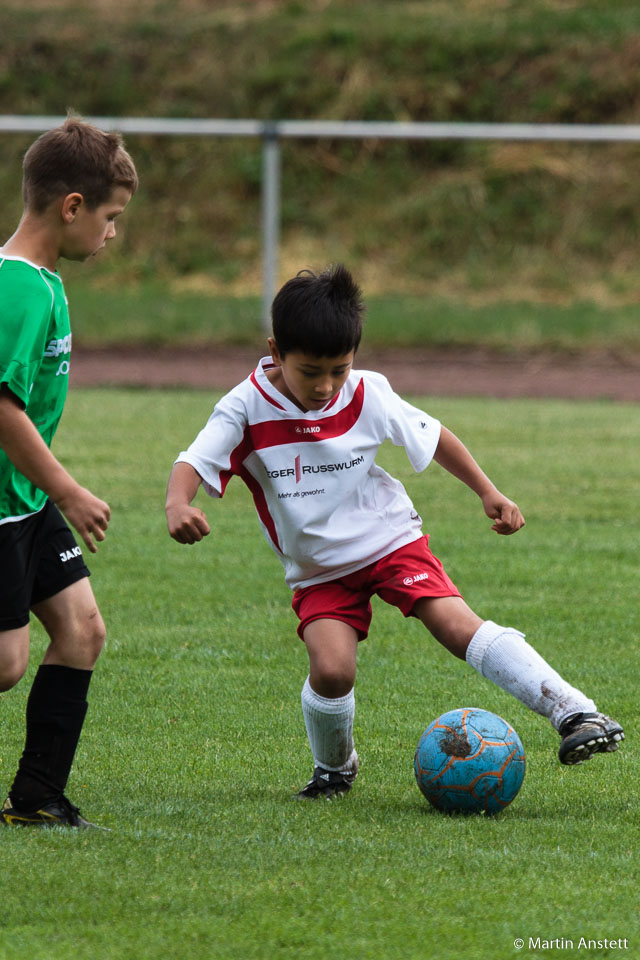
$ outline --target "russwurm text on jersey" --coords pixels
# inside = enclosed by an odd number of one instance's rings
[[[296,483],[300,481],[304,475],[341,471],[348,470],[360,465],[364,463],[364,456],[360,456],[348,461],[344,461],[336,463],[310,464],[301,464],[299,454],[294,461],[294,466],[275,470],[266,469],[267,476],[272,479],[295,477]]]

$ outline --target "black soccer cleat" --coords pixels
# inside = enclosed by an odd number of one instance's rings
[[[59,826],[80,829],[95,829],[106,830],[107,828],[99,827],[85,819],[80,813],[79,809],[70,802],[66,797],[62,796],[59,800],[45,805],[33,812],[20,811],[15,808],[8,797],[0,813],[0,825],[9,826],[49,828]]]
[[[328,799],[341,796],[350,791],[358,773],[358,762],[356,757],[351,770],[344,772],[331,771],[319,766],[315,767],[313,776],[307,784],[296,794],[296,798],[307,799]]]
[[[562,741],[559,751],[560,762],[566,765],[577,765],[589,759],[595,754],[601,752],[613,752],[618,749],[619,742],[625,739],[623,729],[616,721],[601,713],[578,713],[567,718],[560,726],[559,731]]]

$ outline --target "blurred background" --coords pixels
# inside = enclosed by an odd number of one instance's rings
[[[640,6],[628,0],[472,0],[264,0],[5,0],[0,17],[0,113],[61,116],[70,108],[85,116],[138,117],[629,124],[640,122]],[[500,348],[640,350],[635,308],[640,292],[638,233],[640,145],[453,141],[308,140],[283,141],[279,282],[301,269],[343,260],[360,280],[370,305],[370,336],[377,342],[486,344]],[[65,263],[77,342],[252,342],[259,333],[262,278],[260,219],[262,152],[259,138],[207,138],[128,135],[126,141],[140,172],[142,188],[118,226],[120,238],[107,255],[86,266]],[[20,216],[20,158],[35,135],[0,135],[0,229],[7,238]]]

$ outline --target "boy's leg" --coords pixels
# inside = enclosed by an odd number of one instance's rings
[[[572,764],[588,759],[594,752],[609,752],[617,748],[617,741],[623,739],[622,727],[598,712],[595,703],[565,681],[526,641],[523,634],[516,630],[499,626],[491,621],[483,621],[458,597],[439,598],[425,598],[415,603],[414,612],[436,638],[453,653],[470,664],[482,675],[510,693],[531,709],[548,718],[563,737],[560,753],[561,762]]]
[[[471,609],[461,597],[455,596],[435,597],[437,598],[426,597],[418,600],[413,608],[413,614],[419,618],[436,639],[450,652],[460,659],[465,660],[470,641],[483,622]]]
[[[438,641],[460,658],[465,660],[481,674],[514,696],[531,709],[549,719],[557,730],[571,714],[596,711],[595,704],[561,678],[526,641],[523,634],[512,628],[502,627],[490,621],[482,621],[460,597],[428,598],[419,601],[413,610]]]
[[[10,690],[20,681],[27,669],[29,654],[29,625],[10,630],[0,631],[0,693]]]
[[[316,693],[326,699],[343,698],[352,691],[355,681],[357,661],[358,633],[355,629],[343,621],[326,618],[314,620],[305,626],[303,637],[308,652],[310,669],[309,682]]]
[[[89,581],[85,576],[53,596],[34,605],[33,611],[43,624],[50,638],[50,643],[42,663],[36,674],[27,704],[27,726],[25,747],[3,816],[4,822],[21,823],[63,822],[57,817],[39,816],[37,820],[20,819],[20,814],[36,814],[44,808],[55,811],[62,803],[64,821],[76,826],[87,825],[63,796],[87,709],[86,697],[93,668],[104,643],[104,625],[96,604]]]
[[[310,672],[302,691],[302,708],[308,737],[314,760],[314,776],[298,796],[313,799],[322,796],[326,798],[349,791],[357,772],[357,757],[353,741],[353,724],[355,709],[354,687],[356,668],[358,632],[345,622],[323,618],[311,622],[304,628],[303,637],[309,656]]]

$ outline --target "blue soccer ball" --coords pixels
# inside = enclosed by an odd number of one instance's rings
[[[516,732],[505,720],[490,712],[479,708],[462,708],[447,712],[432,722],[422,735],[415,754],[414,769],[419,788],[430,803],[439,810],[449,812],[496,814],[510,804],[519,792],[525,773],[525,757],[522,744]]]

